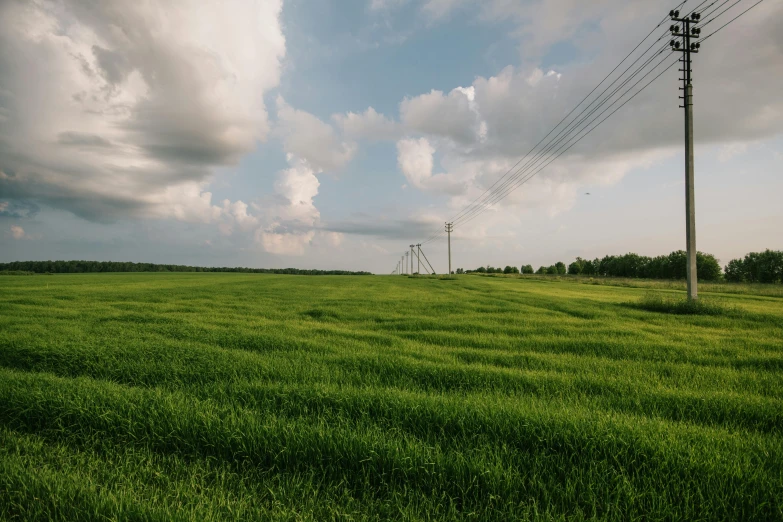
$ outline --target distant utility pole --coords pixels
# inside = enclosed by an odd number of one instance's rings
[[[413,269],[413,259],[415,254],[413,249],[415,245],[411,244],[410,247],[410,262],[411,274],[415,273],[414,272]]]
[[[678,70],[683,73],[682,81],[683,85],[680,89],[684,91],[683,101],[685,128],[685,189],[686,211],[686,242],[687,262],[686,267],[688,300],[697,300],[697,260],[695,214],[693,128],[693,96],[691,78],[691,53],[698,53],[700,43],[690,41],[699,38],[701,29],[697,27],[691,28],[691,24],[697,24],[702,15],[694,12],[689,17],[681,18],[679,11],[672,10],[669,14],[672,20],[683,25],[674,24],[669,27],[674,38],[670,42],[671,49],[676,52],[682,52],[683,56],[680,60],[684,67]],[[682,42],[676,39],[682,36]]]
[[[453,223],[446,223],[445,226],[445,230],[447,231],[448,235],[448,274],[450,275],[452,271],[451,268],[451,256],[450,239],[450,235],[453,230]]]
[[[420,250],[421,244],[418,244],[416,245],[417,249],[417,271],[420,275],[420,265],[421,267],[420,259],[421,255]]]
[[[407,261],[409,253],[406,249],[405,256],[405,268],[407,272],[408,268],[408,261]],[[410,272],[407,273],[410,274]]]

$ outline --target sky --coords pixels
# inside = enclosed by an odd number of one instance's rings
[[[86,259],[214,266],[283,267],[360,270],[390,274],[410,244],[420,243],[438,273],[447,271],[446,236],[424,243],[501,178],[649,34],[645,44],[614,73],[615,77],[650,44],[667,44],[670,4],[651,0],[255,0],[82,1],[4,0],[0,2],[0,261]],[[653,256],[685,248],[684,129],[677,70],[675,66],[531,179],[469,221],[457,221],[452,237],[452,267],[544,265],[629,252]],[[783,1],[765,0],[703,43],[693,65],[697,247],[725,263],[748,252],[783,247]],[[758,0],[688,0],[682,11],[702,6],[705,37]],[[672,57],[668,48],[660,56],[667,66]]]

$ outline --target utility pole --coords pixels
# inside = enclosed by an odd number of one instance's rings
[[[453,223],[446,223],[445,226],[445,230],[447,231],[448,235],[448,274],[450,275],[452,271],[451,268],[451,256],[450,239],[450,235],[453,230]]]
[[[408,269],[408,261],[407,261],[409,253],[406,249],[405,256],[405,266],[406,272]]]
[[[417,249],[417,271],[420,276],[420,265],[421,267],[420,259],[421,255],[420,250],[421,244],[418,244],[416,245]]]
[[[697,24],[701,17],[698,13],[691,13],[690,17],[680,18],[679,11],[672,10],[669,14],[672,20],[682,25],[675,24],[670,26],[670,30],[674,38],[670,42],[671,49],[676,52],[682,52],[684,56],[680,60],[684,67],[678,70],[683,73],[681,89],[684,93],[683,100],[685,132],[685,192],[686,214],[686,250],[687,254],[686,269],[688,300],[697,300],[697,260],[695,214],[694,160],[693,141],[693,96],[691,78],[691,54],[698,53],[700,43],[691,41],[699,38],[701,29],[697,27],[691,28],[691,24]],[[682,42],[676,39],[681,36]]]
[[[413,259],[415,254],[413,249],[415,245],[411,244],[410,247],[410,262],[411,274],[414,274],[413,267]]]

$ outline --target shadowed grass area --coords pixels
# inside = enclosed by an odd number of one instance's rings
[[[702,298],[706,310],[682,311],[682,292],[518,278],[454,277],[445,285],[436,277],[308,277],[236,274],[91,274],[3,279],[0,296],[0,518],[80,520],[109,519],[148,520],[420,520],[783,520],[783,303],[777,297],[737,294]]]
[[[577,283],[593,285],[656,289],[679,290],[686,290],[686,280],[665,280],[577,275],[516,274],[485,274],[471,273],[470,277],[511,278],[521,278],[529,281],[536,280],[540,281]],[[773,297],[783,297],[783,285],[779,284],[747,283],[739,283],[723,281],[716,282],[698,281],[698,287],[699,293],[722,294],[737,294]]]
[[[742,310],[736,307],[729,307],[724,302],[715,300],[714,298],[703,298],[695,300],[690,300],[685,297],[679,296],[664,295],[657,293],[647,293],[636,303],[631,303],[631,305],[640,309],[654,312],[683,315],[710,315],[717,316],[721,315],[732,316],[742,316]]]

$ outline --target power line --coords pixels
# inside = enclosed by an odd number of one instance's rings
[[[514,183],[518,177],[522,175],[526,169],[531,167],[535,168],[535,163],[540,162],[541,157],[547,153],[562,140],[553,143],[553,141],[565,133],[565,137],[574,132],[585,120],[588,117],[595,112],[595,109],[574,125],[574,122],[587,110],[594,104],[600,100],[602,95],[613,85],[622,78],[625,73],[635,64],[645,56],[654,45],[664,37],[668,33],[664,33],[649,47],[606,88],[586,107],[563,129],[548,143],[542,151],[540,151],[530,160],[524,165],[516,171],[512,177],[505,181],[497,188],[493,188],[497,183],[497,182],[481,196],[470,205],[464,209],[455,217],[455,221],[463,221],[474,213],[479,212],[484,208],[493,205],[494,201],[491,202],[498,192],[502,191],[507,186]],[[609,100],[621,88],[626,84],[647,65],[651,62],[657,54],[657,53],[652,56],[638,69],[624,82],[619,86],[599,104],[596,108],[599,108]],[[633,53],[655,30],[655,28],[641,41],[629,55]],[[694,10],[704,4],[707,0],[703,0]],[[583,99],[571,112],[571,113],[583,103]],[[547,136],[553,132],[564,120],[561,121]],[[625,60],[628,56],[612,71],[613,73]],[[585,99],[589,97],[597,88],[597,85]],[[477,204],[474,203],[482,198],[484,200]],[[603,83],[603,82],[611,73],[600,82]],[[508,172],[503,176],[504,177],[508,176]],[[656,28],[662,24],[660,22]],[[488,195],[487,192],[493,192]],[[521,162],[517,162],[516,166]],[[511,170],[515,170],[513,166]],[[684,5],[684,2],[679,5]],[[526,157],[530,154],[528,153],[525,157]],[[544,141],[543,139],[539,144]]]
[[[643,70],[667,47],[664,45],[641,66],[593,109],[588,113],[571,129],[566,134],[556,141],[550,142],[544,150],[539,153],[539,157],[530,162],[516,174],[510,184],[497,192],[481,207],[475,208],[472,213],[478,215],[505,197],[509,193],[508,186],[519,186],[516,182],[519,178],[523,177],[530,169],[535,169],[540,165],[542,161],[546,161],[545,156],[550,153],[561,143],[566,139],[566,144],[581,132],[580,127],[582,127],[590,116],[612,99],[616,93],[626,85]],[[624,97],[634,87],[642,80],[639,80],[622,94],[603,111],[599,115],[605,112]],[[657,68],[663,60],[662,60],[652,68]],[[588,125],[597,119],[595,117]],[[647,77],[649,72],[641,78]],[[541,169],[534,171],[537,173]]]
[[[489,207],[496,203],[508,193],[507,189],[509,185],[512,185],[530,169],[535,169],[542,161],[546,161],[545,156],[557,147],[564,140],[572,140],[574,132],[579,133],[580,129],[588,119],[592,115],[614,97],[615,94],[626,85],[642,71],[667,47],[663,46],[638,68],[606,97],[571,128],[561,137],[555,141],[552,141],[530,161],[519,170],[504,187],[500,187],[498,191],[489,198],[480,206],[473,209],[469,214],[481,213]],[[621,99],[629,91],[625,91],[612,105]],[[460,220],[465,222],[465,216]],[[656,66],[660,65],[660,61]]]
[[[554,128],[512,167],[481,195],[468,205],[460,212],[452,218],[452,222],[465,218],[464,214],[469,213],[479,200],[484,199],[485,201],[490,198],[487,194],[491,192],[501,190],[503,187],[508,185],[508,180],[497,188],[494,187],[505,178],[526,158],[550,135],[620,67],[655,31],[659,27],[667,20],[667,16],[663,18],[631,51],[625,58],[590,91]],[[665,35],[665,33],[655,42],[622,73],[593,102],[584,109],[580,115],[599,99],[604,92],[621,78],[623,74],[642,58],[651,47]],[[426,241],[431,241],[443,235],[441,234],[435,234]],[[687,3],[688,0],[684,0],[674,9],[678,9]],[[708,0],[703,0],[692,12],[705,4]],[[579,115],[560,132],[558,136],[568,128]]]
[[[651,56],[605,98],[600,98],[615,84],[661,40],[663,35],[655,41],[589,104],[578,114],[523,165],[518,167],[528,157],[580,107],[663,23],[668,17],[664,17],[614,69],[608,74],[541,140],[526,154],[477,198],[458,213],[452,220],[455,224],[466,224],[504,198],[569,150],[644,90],[678,62],[673,62],[624,102],[596,124],[590,127],[594,122],[621,100],[646,77],[658,68],[665,59],[658,62],[639,80],[621,94],[618,98],[580,129],[587,119],[610,100],[626,85],[652,62],[663,50],[657,51]],[[764,1],[758,1],[701,40],[706,40]],[[742,0],[737,0],[731,5],[702,24],[694,23],[693,28],[706,26],[736,6]],[[713,0],[705,9],[711,9],[707,14],[714,14],[731,0],[725,0],[716,6],[717,0]],[[445,234],[441,231],[428,238],[423,244],[436,240]],[[704,0],[684,17],[688,18],[709,0]],[[584,116],[585,112],[600,100],[600,103]],[[688,2],[684,0],[677,9]],[[545,158],[550,152],[554,157]]]
[[[578,107],[583,103],[633,54],[667,19],[665,16],[615,67],[575,106],[534,146],[513,166],[480,196],[459,213],[452,218],[452,221],[456,221],[460,216],[464,212],[490,191],[510,173],[542,143],[565,121],[569,118]],[[679,5],[682,5],[688,1],[686,0]],[[628,69],[617,78],[619,79]],[[649,51],[649,47],[642,55]]]
[[[758,0],[757,2],[739,14],[717,29],[712,32],[703,39],[702,40],[703,43],[705,41],[715,34],[739,18],[758,5],[765,0]]]
[[[514,182],[524,171],[536,163],[564,138],[571,134],[583,124],[586,119],[610,99],[653,60],[664,46],[651,56],[592,110],[583,116],[613,85],[623,77],[627,71],[649,52],[649,50],[666,35],[662,35],[619,76],[600,93],[597,98],[589,104],[563,129],[546,144],[543,149],[536,153],[526,164],[521,167],[507,180],[496,189],[479,204],[475,206],[455,221],[462,221],[468,215],[494,203],[487,203],[498,193]],[[582,120],[577,121],[581,116]]]
[[[706,19],[708,19],[711,15],[722,7],[726,4],[732,0],[725,0],[716,6],[712,7],[718,1],[716,0],[699,13],[704,19],[706,24]],[[703,26],[705,24],[697,24],[693,27]],[[736,0],[737,3],[742,0]],[[687,18],[689,15],[687,15],[683,18]]]
[[[610,117],[633,99],[678,62],[675,60],[651,80],[624,102],[604,118],[597,124],[591,128],[575,141],[559,152],[556,156],[552,158],[546,163],[540,167],[534,172],[523,179],[505,193],[500,199],[502,199],[511,192],[528,181],[539,172],[558,158],[564,154],[588,135]],[[463,225],[481,214],[477,214],[462,223]],[[591,121],[591,123],[601,116],[605,111],[603,111]],[[649,72],[653,71],[663,62],[661,62]]]

